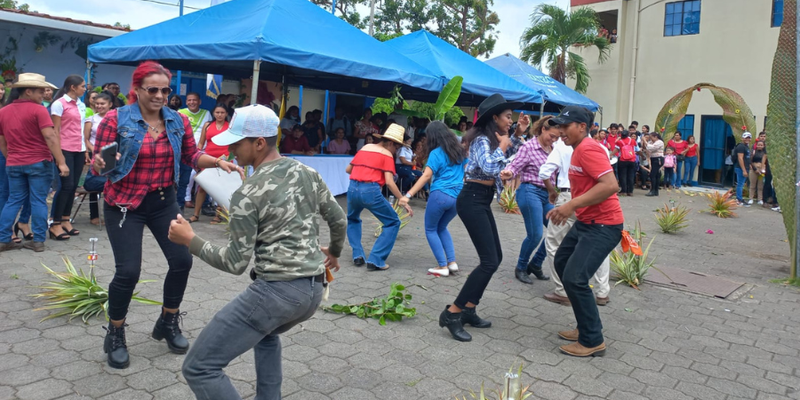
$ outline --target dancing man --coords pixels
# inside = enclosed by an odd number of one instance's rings
[[[230,238],[226,246],[215,245],[195,235],[189,223],[179,214],[170,226],[169,237],[173,242],[188,246],[192,253],[215,268],[238,275],[243,273],[255,252],[254,282],[242,293],[217,313],[199,336],[183,365],[183,374],[197,399],[240,399],[238,393],[223,370],[231,360],[254,348],[257,377],[256,399],[280,399],[282,378],[280,334],[311,317],[321,302],[326,266],[336,272],[346,233],[345,214],[317,172],[293,159],[281,157],[276,146],[279,119],[271,109],[258,104],[237,109],[227,131],[211,138],[215,144],[228,147],[241,166],[252,165],[256,170],[231,197]],[[319,227],[316,217],[319,213],[330,229],[330,243],[328,248],[317,248]]]
[[[569,175],[573,199],[551,210],[547,216],[551,224],[560,225],[565,223],[574,212],[577,220],[563,240],[554,258],[555,270],[563,284],[572,306],[577,323],[577,329],[557,333],[561,338],[576,342],[559,347],[564,354],[580,357],[605,355],[606,346],[602,334],[602,325],[593,293],[588,281],[597,271],[605,258],[621,240],[624,218],[617,195],[619,188],[605,150],[594,140],[588,137],[593,120],[592,112],[582,107],[570,106],[564,108],[559,116],[548,121],[552,125],[558,125],[564,132],[565,144],[573,147],[574,151],[571,160]]]

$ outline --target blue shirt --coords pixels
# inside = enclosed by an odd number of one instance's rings
[[[431,169],[433,173],[433,181],[431,185],[431,192],[438,190],[447,195],[452,197],[457,198],[463,186],[464,176],[464,169],[463,164],[452,164],[450,159],[442,148],[437,148],[430,152],[427,162],[426,167]]]

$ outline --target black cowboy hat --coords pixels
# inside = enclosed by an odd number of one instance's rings
[[[479,118],[474,124],[478,126],[485,126],[491,117],[506,110],[513,110],[521,108],[525,103],[519,102],[508,102],[499,94],[494,94],[486,99],[479,105],[478,110]]]

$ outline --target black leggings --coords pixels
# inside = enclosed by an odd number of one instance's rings
[[[479,266],[471,272],[454,303],[459,308],[465,308],[467,303],[478,304],[490,280],[502,261],[502,250],[497,228],[491,209],[491,205],[495,194],[495,186],[487,186],[477,183],[467,182],[457,198],[456,205],[458,215],[465,227],[478,254],[480,261]]]
[[[659,192],[659,187],[661,171],[660,170],[664,162],[664,157],[650,157],[651,171],[650,175],[651,181],[651,188],[650,192],[657,195]]]
[[[143,202],[136,210],[128,211],[124,223],[120,226],[123,214],[120,208],[106,204],[104,208],[106,227],[116,264],[116,271],[109,288],[108,314],[110,319],[116,321],[124,319],[141,272],[142,256],[142,243],[144,226],[148,227],[164,253],[169,267],[163,286],[163,307],[171,309],[179,308],[186,288],[189,274],[192,264],[192,257],[187,247],[173,243],[167,238],[170,223],[180,211],[175,200],[175,186],[170,187],[148,193]]]
[[[54,224],[62,221],[62,216],[71,216],[75,193],[82,174],[85,163],[85,152],[71,152],[62,150],[65,162],[69,169],[69,175],[65,177],[60,177],[61,185],[57,198],[54,201],[52,215]]]
[[[632,194],[634,188],[636,168],[636,163],[633,161],[620,161],[616,164],[618,164],[619,181],[621,190],[621,193]]]

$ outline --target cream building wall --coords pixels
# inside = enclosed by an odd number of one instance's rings
[[[602,120],[605,127],[613,122],[628,123],[633,120],[653,126],[655,118],[663,105],[675,94],[698,83],[705,82],[732,89],[740,94],[755,114],[757,127],[754,131],[762,131],[768,102],[771,68],[779,32],[779,27],[771,27],[772,0],[701,0],[700,23],[699,34],[664,37],[666,4],[675,0],[613,0],[594,2],[590,0],[573,0],[573,4],[585,3],[599,13],[617,12],[618,43],[614,44],[609,59],[603,64],[597,63],[598,53],[592,49],[572,49],[586,58],[592,80],[586,95],[603,106]],[[695,92],[687,113],[695,116],[694,130],[698,143],[702,143],[702,116],[719,116],[722,112],[709,92]],[[637,9],[639,9],[638,34],[638,50],[635,73],[633,67]]]

